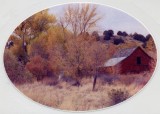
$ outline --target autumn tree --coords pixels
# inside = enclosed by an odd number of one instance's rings
[[[42,11],[30,17],[24,21],[17,27],[13,33],[13,35],[19,39],[23,40],[22,41],[22,45],[21,45],[23,52],[23,54],[18,57],[24,56],[22,57],[25,57],[20,59],[24,62],[24,64],[26,63],[27,55],[27,46],[30,42],[31,39],[38,37],[38,35],[42,33],[43,32],[44,32],[52,25],[56,22],[56,20],[54,16],[49,14],[48,15],[48,10],[43,10],[45,11]]]
[[[98,71],[99,67],[103,65],[103,64],[107,59],[107,47],[106,45],[96,41],[97,40],[88,40],[81,38],[72,38],[68,40],[67,41],[65,45],[66,45],[65,51],[60,44],[56,46],[52,53],[51,60],[54,67],[54,69],[55,69],[59,72],[63,71],[66,75],[76,78],[78,80],[80,80],[84,75],[88,75],[88,77],[94,75],[94,79],[93,90],[94,90],[96,84],[96,80],[98,75]]]
[[[47,41],[46,34],[42,33],[44,34],[42,34],[37,38],[33,39],[32,41],[28,46],[28,54],[30,58],[31,58],[38,55],[45,59],[48,59],[49,53],[48,55],[47,48],[47,43],[46,45]]]
[[[97,31],[93,31],[92,34],[93,37],[96,38],[97,41],[101,40],[100,39],[100,37]]]
[[[66,58],[62,60],[66,60],[64,61],[63,62],[64,66],[63,66],[65,71],[68,75],[72,75],[72,77],[76,77],[74,78],[78,79],[82,78],[82,72],[81,72],[84,67],[84,63],[85,47],[85,41],[81,40],[83,39],[78,38],[76,39],[72,38],[68,40],[66,44],[66,52],[64,57]]]
[[[70,76],[78,80],[80,80],[85,74],[87,72],[90,72],[85,69],[90,70],[89,68],[91,65],[89,67],[90,61],[89,63],[90,59],[88,58],[89,50],[90,46],[92,42],[94,42],[95,40],[92,41],[92,39],[91,37],[89,38],[88,39],[83,37],[83,39],[80,35],[77,39],[73,38],[74,37],[69,38],[65,44],[65,49],[62,44],[56,44],[52,50],[50,58],[52,62],[54,68],[52,68],[56,70],[54,71],[59,71],[56,73],[64,72],[65,75]],[[87,71],[85,72],[83,71]]]
[[[24,40],[23,38],[34,38],[36,37],[41,33],[45,31],[51,26],[55,24],[56,20],[56,17],[55,19],[54,15],[49,14],[48,11],[49,10],[44,10],[40,12],[39,12],[34,15],[30,17],[24,21],[15,29],[14,34],[16,34],[16,36]]]
[[[146,45],[145,48],[149,51],[156,52],[156,49],[154,41],[151,35],[147,35],[147,37],[148,41],[146,41]]]
[[[56,21],[56,17],[53,15],[48,13],[48,10],[44,10],[38,13],[33,16],[33,26],[32,24],[33,28],[33,29],[36,33],[40,33],[45,31],[49,29],[47,28],[51,28],[49,27],[55,25]]]
[[[68,66],[66,59],[67,61],[66,55],[66,51],[62,45],[58,44],[54,45],[50,51],[50,53],[49,60],[51,64],[51,68],[53,69],[55,75],[56,73],[57,77],[61,72],[66,74],[67,75],[68,73],[69,72],[66,73],[67,64]]]
[[[37,81],[42,80],[45,76],[49,76],[49,74],[51,70],[49,66],[49,65],[48,61],[43,58],[39,55],[35,55],[37,56],[32,57],[28,63],[26,64],[26,68],[36,77]]]
[[[64,16],[59,18],[58,24],[62,27],[63,38],[66,40],[66,36],[67,38],[66,34],[66,30],[69,25],[71,21],[70,17],[66,16],[68,15],[66,13]]]
[[[16,55],[15,57],[11,50],[7,49],[6,49],[4,53],[4,63],[5,69],[8,75],[8,76],[13,83],[24,84],[22,83],[31,82],[34,80],[34,76],[27,70],[29,69],[26,69],[22,63],[18,61],[17,60]]]
[[[93,42],[91,45],[90,49],[89,50],[88,59],[90,60],[90,64],[92,68],[94,77],[93,87],[92,90],[95,90],[96,81],[99,73],[99,68],[103,66],[107,59],[108,54],[107,53],[107,47],[106,45],[99,42]]]

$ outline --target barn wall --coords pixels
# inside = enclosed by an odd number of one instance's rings
[[[150,70],[151,66],[150,67],[151,57],[146,54],[141,48],[137,48],[131,55],[117,65],[120,66],[120,73],[127,73],[129,72],[134,73],[138,73],[144,71]],[[139,66],[137,63],[137,57],[141,57],[141,63]]]
[[[99,73],[112,73],[112,67],[100,67],[99,69]]]
[[[120,72],[120,68],[119,67],[121,66],[117,65],[119,66],[113,66],[103,67],[99,68],[99,73],[103,73],[116,74]]]

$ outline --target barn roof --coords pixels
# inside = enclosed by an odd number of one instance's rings
[[[121,50],[115,53],[112,57],[113,58],[126,57],[130,56],[138,47],[133,47],[131,48],[121,49]]]
[[[116,52],[112,57],[112,58],[108,60],[108,61],[104,63],[104,67],[114,66],[115,65],[119,63],[125,59],[129,56],[138,48],[142,49],[149,57],[151,57],[147,54],[149,53],[147,53],[140,47],[133,47],[131,48],[121,49],[121,50]]]
[[[107,61],[104,65],[105,67],[112,66],[116,65],[117,64],[126,58],[127,57],[121,57],[117,58],[112,58]]]
[[[110,59],[106,62],[104,63],[104,67],[113,66],[117,64],[132,54],[138,47],[134,47],[130,48],[122,49],[114,54],[111,59]]]

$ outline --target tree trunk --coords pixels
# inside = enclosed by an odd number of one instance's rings
[[[96,70],[96,75],[94,77],[93,86],[92,91],[96,90],[95,89],[97,78],[98,74]]]

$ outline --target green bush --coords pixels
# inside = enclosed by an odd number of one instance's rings
[[[111,100],[111,104],[114,105],[123,101],[129,98],[129,96],[130,96],[128,91],[124,89],[125,90],[119,89],[112,89],[108,94],[108,95]]]

